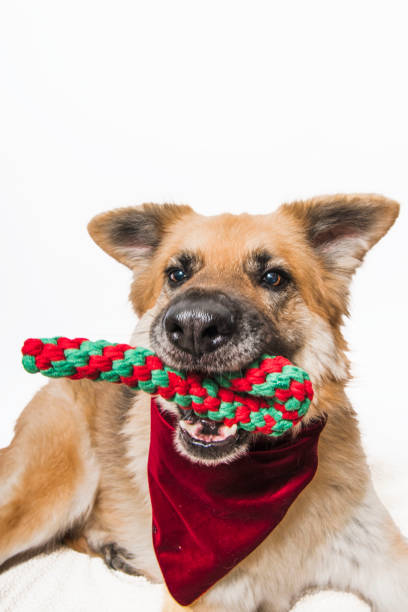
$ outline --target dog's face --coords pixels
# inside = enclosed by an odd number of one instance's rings
[[[316,387],[328,381],[346,382],[347,367],[340,327],[343,315],[347,312],[348,287],[352,275],[365,253],[390,228],[398,213],[398,204],[379,196],[361,196],[326,197],[282,206],[274,213],[267,215],[224,215],[209,217],[198,215],[186,206],[148,204],[132,208],[120,209],[97,216],[89,225],[90,233],[98,244],[134,271],[131,299],[139,316],[149,310],[148,322],[150,345],[167,365],[182,370],[210,373],[240,370],[263,353],[284,356],[308,371]],[[172,406],[178,418],[177,445],[180,451],[191,459],[211,463],[234,460],[251,445],[253,434],[207,420]]]

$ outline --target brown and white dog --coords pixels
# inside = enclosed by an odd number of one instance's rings
[[[344,391],[350,377],[341,325],[346,314],[350,280],[366,253],[389,229],[398,215],[398,204],[378,195],[339,195],[286,204],[271,214],[203,217],[187,206],[147,204],[103,213],[92,220],[88,230],[98,245],[134,271],[130,298],[140,320],[132,337],[132,344],[152,347],[167,364],[180,369],[216,372],[241,368],[264,352],[283,355],[310,373],[316,395],[305,422],[323,413],[329,416],[319,442],[319,466],[315,477],[293,504],[283,520],[261,545],[189,608],[198,612],[287,612],[306,590],[330,588],[354,592],[372,605],[376,612],[406,612],[408,608],[408,545],[375,494],[360,439],[355,414]],[[150,396],[132,393],[121,386],[85,381],[54,380],[37,393],[18,420],[14,441],[0,452],[0,564],[29,549],[38,549],[75,532],[73,545],[105,557],[112,567],[145,575],[156,582],[162,580],[151,542],[151,514],[146,469],[149,442]],[[204,463],[232,462],[253,444],[253,435],[210,430],[205,423],[184,422],[177,408],[167,405],[178,416],[176,447],[186,458]],[[168,596],[164,610],[183,609]]]

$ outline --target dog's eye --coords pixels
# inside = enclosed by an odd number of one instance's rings
[[[181,269],[172,269],[167,272],[168,278],[172,284],[178,284],[185,280],[187,277],[186,273]]]
[[[276,287],[280,286],[283,282],[283,278],[281,274],[278,272],[274,270],[270,270],[265,273],[262,278],[262,282],[268,286],[271,287]]]

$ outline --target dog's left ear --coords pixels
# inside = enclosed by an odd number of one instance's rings
[[[149,265],[151,258],[160,244],[164,236],[174,224],[185,216],[193,213],[192,209],[186,205],[144,203],[139,206],[128,207],[115,209],[98,215],[92,219],[88,225],[88,230],[91,236],[98,245],[110,255],[130,268],[136,273]]]
[[[361,262],[366,252],[385,235],[396,219],[399,212],[399,203],[381,196],[373,194],[349,194],[347,195],[323,196],[306,201],[296,202],[282,206],[284,213],[294,217],[300,223],[308,241],[315,251],[325,267],[332,272],[338,273],[349,278]]]

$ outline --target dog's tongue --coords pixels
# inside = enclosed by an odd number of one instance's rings
[[[180,427],[186,431],[192,438],[206,443],[219,442],[225,441],[226,439],[235,435],[237,431],[237,425],[228,426],[223,424],[213,423],[206,419],[201,419],[195,422],[191,422],[190,420],[184,420],[180,421]]]

